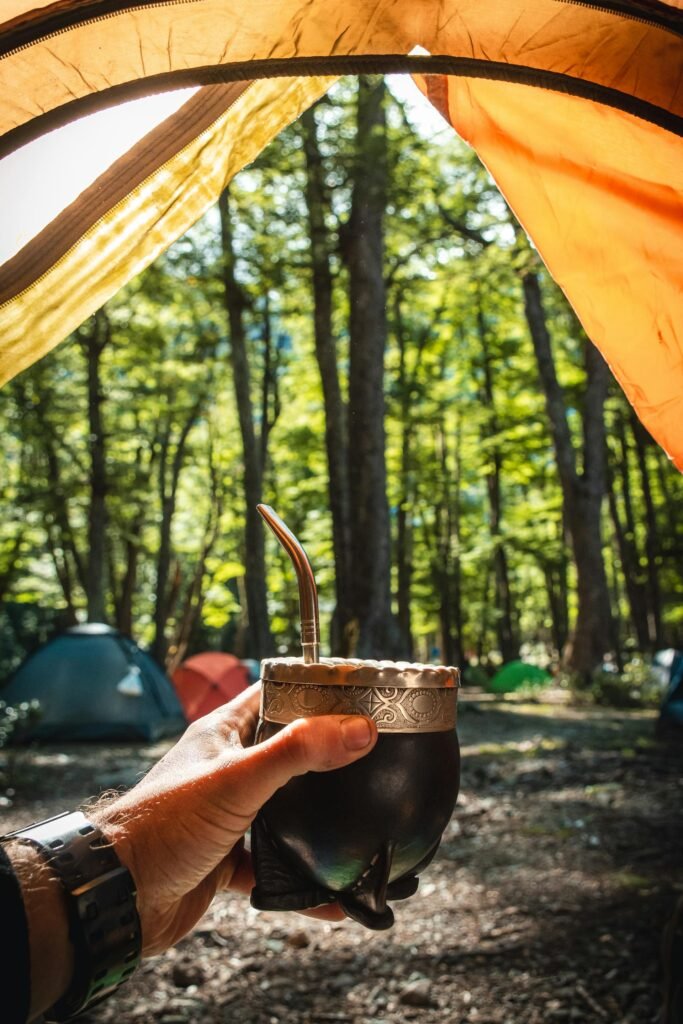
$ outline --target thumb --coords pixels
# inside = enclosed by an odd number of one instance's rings
[[[244,769],[253,809],[258,809],[281,787],[294,777],[310,771],[322,772],[349,765],[369,753],[377,741],[377,728],[371,719],[358,716],[322,716],[296,720],[288,725],[271,738],[246,750],[240,767]]]

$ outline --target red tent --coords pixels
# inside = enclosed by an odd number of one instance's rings
[[[173,674],[172,680],[188,721],[192,722],[208,713],[233,698],[249,685],[249,676],[247,667],[234,655],[218,652],[204,652],[186,659]]]

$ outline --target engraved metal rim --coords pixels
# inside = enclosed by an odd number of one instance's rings
[[[429,665],[416,663],[352,659],[322,658],[317,662],[306,664],[302,658],[278,658],[261,661],[261,680],[321,686],[350,686],[434,689],[451,689],[460,687],[460,672],[456,667]]]
[[[335,686],[283,682],[268,680],[263,683],[261,703],[261,719],[279,724],[286,724],[303,717],[316,717],[322,715],[360,715],[371,718],[375,723],[379,732],[394,733],[423,733],[447,731],[455,728],[457,721],[457,692],[456,688],[416,687]]]

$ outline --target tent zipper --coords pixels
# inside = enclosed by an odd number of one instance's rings
[[[0,58],[11,56],[38,43],[47,41],[78,27],[112,19],[125,14],[130,10],[137,12],[147,10],[157,10],[164,7],[186,6],[195,0],[164,0],[164,2],[141,4],[87,17],[77,18],[70,22],[20,44],[2,53],[2,43],[0,35]],[[644,12],[638,13],[632,12],[623,3],[615,2],[614,6],[591,2],[591,0],[558,0],[558,2],[581,7],[633,21],[680,35],[683,31],[683,22],[677,29],[665,15],[660,19],[654,17],[648,18]],[[50,18],[65,20],[71,12],[67,11],[59,14],[45,14],[45,21],[49,23]],[[333,67],[328,74],[336,74]],[[375,73],[371,67],[367,73]],[[28,25],[23,31],[28,32]]]
[[[558,0],[558,2],[567,4],[571,6],[579,6],[594,11],[620,17],[626,20],[639,23],[678,35],[683,34],[683,17],[678,17],[678,27],[673,24],[676,18],[675,12],[667,16],[664,11],[661,19],[646,16],[645,12],[637,13],[633,12],[620,3],[616,3],[609,7],[591,0]]]
[[[108,11],[98,15],[76,19],[71,23],[63,25],[20,44],[5,52],[1,52],[1,35],[0,38],[0,59],[14,55],[36,44],[55,38],[76,28],[116,18],[123,14],[134,13],[145,10],[156,10],[162,7],[184,6],[196,0],[164,0],[164,3],[153,3],[141,4],[112,11]],[[45,17],[48,22],[50,18],[63,19],[71,12],[54,15],[48,12]]]

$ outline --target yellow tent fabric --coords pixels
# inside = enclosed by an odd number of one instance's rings
[[[256,157],[265,144],[329,87],[329,80],[316,78],[265,81],[257,91],[247,82],[205,87],[183,106],[176,116],[161,124],[115,163],[54,220],[0,269],[0,382],[5,382],[53,347],[180,236],[213,204],[232,176]],[[258,133],[250,127],[255,119],[259,125]]]
[[[155,0],[6,0],[0,9],[0,158],[30,161],[45,134],[116,103],[157,92],[192,87],[191,97],[60,208],[51,211],[49,221],[0,264],[0,380],[5,380],[45,353],[201,215],[231,177],[342,73],[410,71],[444,116],[481,156],[651,433],[683,470],[683,247],[678,239],[683,216],[683,0],[346,0]],[[0,225],[4,206],[30,201],[17,184],[0,193]],[[408,56],[417,46],[425,56]]]

